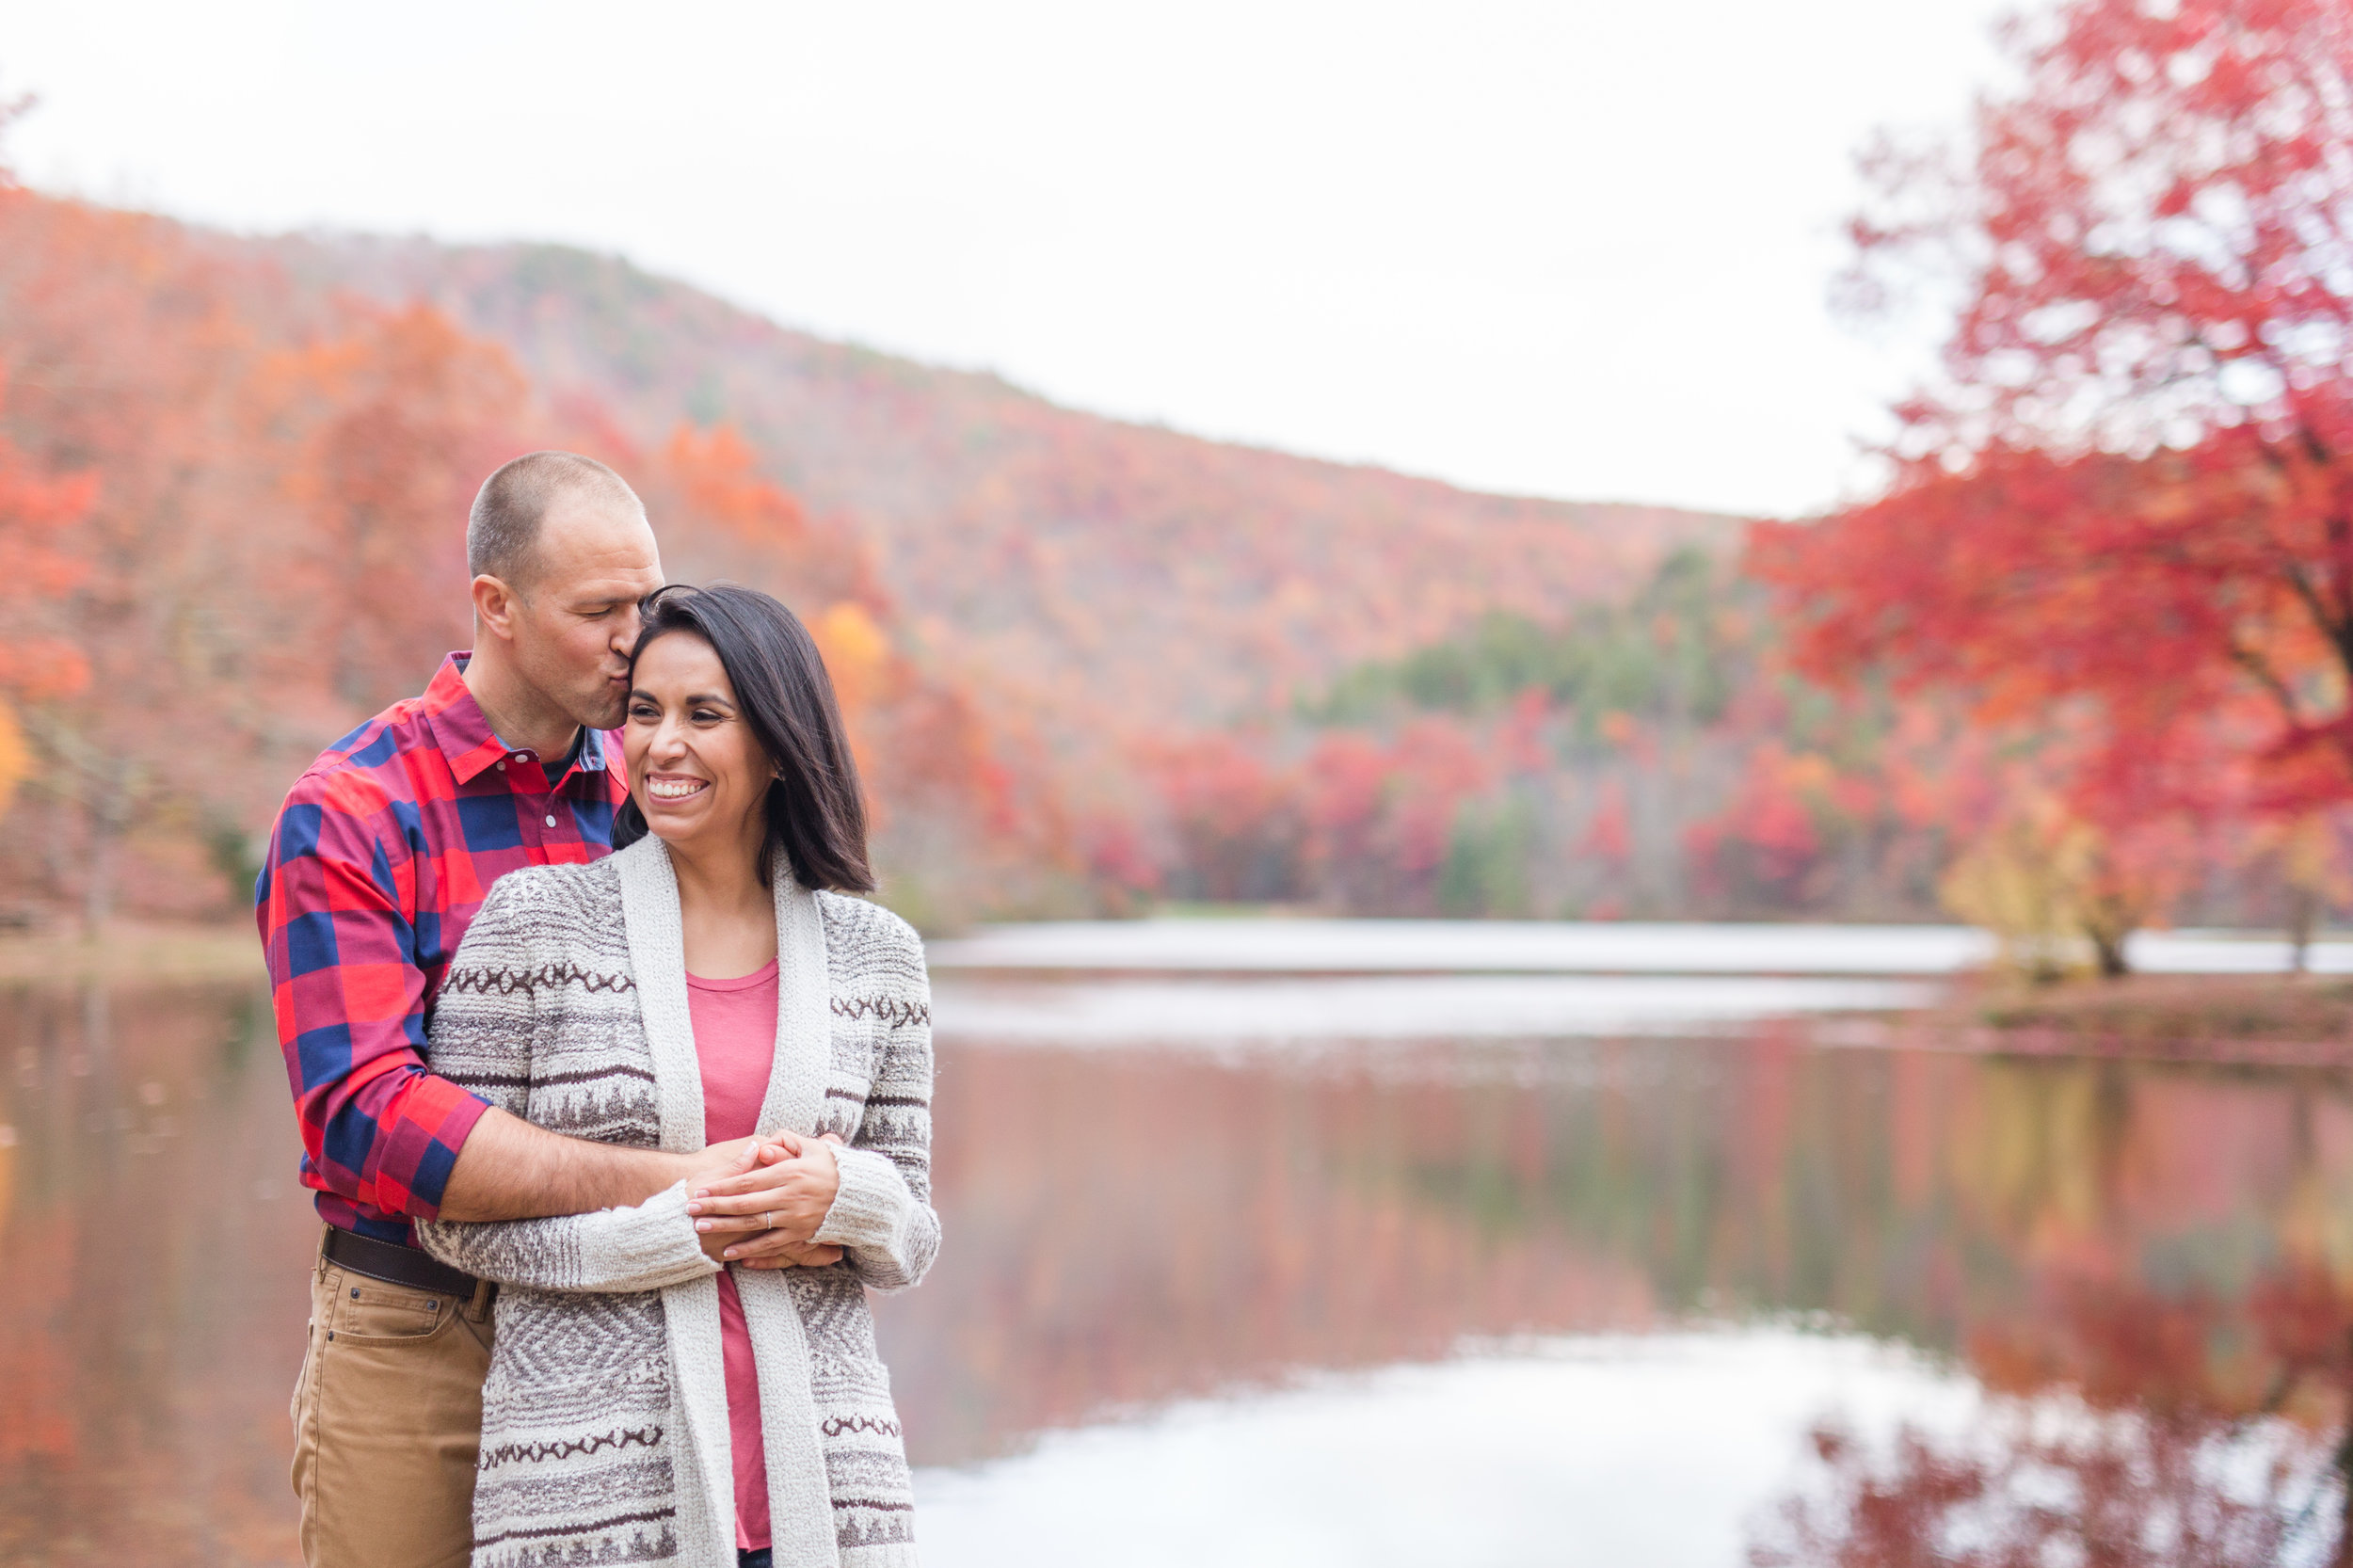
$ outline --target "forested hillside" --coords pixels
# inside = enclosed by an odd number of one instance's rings
[[[552,397],[591,396],[638,442],[657,442],[681,423],[739,429],[776,477],[820,515],[844,517],[875,547],[882,581],[941,646],[1059,716],[1142,730],[1170,722],[1220,724],[1364,658],[1397,654],[1498,607],[1543,618],[1629,590],[1667,551],[1685,541],[1734,542],[1731,520],[1651,507],[1567,504],[1478,495],[1429,481],[1209,441],[1063,409],[992,377],[938,370],[792,332],[686,286],[651,277],[618,260],[552,248],[465,248],[344,237],[281,241],[269,250],[312,287],[351,286],[389,304],[428,299],[466,328],[505,345]]]
[[[11,907],[233,908],[278,796],[312,753],[465,644],[461,519],[478,477],[513,451],[561,443],[614,461],[646,494],[674,578],[746,580],[782,593],[811,622],[842,686],[878,807],[886,897],[933,924],[1008,913],[1133,909],[1157,897],[1273,901],[1369,913],[1932,916],[1952,856],[2033,783],[2016,737],[1963,724],[1952,704],[1800,677],[1735,520],[1657,508],[1516,500],[1120,424],[1061,408],[987,376],[934,369],[797,333],[617,260],[549,248],[471,248],[352,237],[243,238],[8,189],[0,201],[0,586],[9,624],[0,663],[0,862]]]
[[[896,897],[936,919],[991,909],[1123,905],[1184,877],[1162,798],[1170,760],[1239,725],[1265,727],[1350,667],[1454,635],[1498,611],[1549,625],[1581,606],[1623,600],[1678,545],[1724,552],[1737,536],[1729,520],[1651,508],[1519,501],[1100,420],[1058,408],[987,376],[936,370],[799,334],[616,260],[548,248],[471,248],[344,237],[242,238],[13,190],[0,203],[5,428],[26,474],[63,486],[82,509],[13,537],[49,550],[56,570],[20,633],[56,655],[8,688],[18,802],[4,828],[12,884],[39,902],[187,902],[190,885],[232,889],[278,792],[314,748],[423,678],[440,650],[465,641],[457,530],[473,478],[510,449],[554,441],[607,456],[648,493],[675,577],[737,576],[784,591],[813,621],[860,709]],[[231,754],[195,776],[167,764],[195,727]]]

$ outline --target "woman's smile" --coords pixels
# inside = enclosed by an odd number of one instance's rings
[[[651,799],[675,802],[693,797],[710,787],[710,780],[691,776],[676,774],[648,774],[646,782],[648,794]]]

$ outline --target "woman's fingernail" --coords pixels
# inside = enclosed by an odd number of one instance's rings
[[[738,1255],[738,1250],[733,1248],[728,1248],[723,1250],[723,1256],[729,1259],[735,1258]]]
[[[697,1221],[695,1228],[699,1232],[708,1232],[713,1228],[713,1222],[707,1219]]]

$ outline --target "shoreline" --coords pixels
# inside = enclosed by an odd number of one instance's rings
[[[2353,1066],[2353,977],[2313,975],[2132,975],[2114,980],[2080,979],[2037,987],[1978,971],[1947,978],[1942,999],[1919,1012],[1817,1016],[1805,1020],[1805,1032],[1823,1046],[1956,1051],[1975,1055],[2059,1056],[2253,1066]],[[92,938],[72,928],[0,936],[0,988],[23,990],[101,982],[117,984],[266,983],[259,945],[251,927],[240,921],[170,923],[123,920]],[[1253,979],[1282,978],[1263,971]]]
[[[0,986],[25,987],[102,980],[112,982],[168,982],[247,981],[262,984],[266,979],[258,939],[249,922],[168,923],[122,920],[92,936],[72,927],[0,936]]]

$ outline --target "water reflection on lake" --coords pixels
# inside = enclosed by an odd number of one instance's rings
[[[1813,1048],[1803,1025],[1717,1018],[1711,1038],[1442,1036],[1447,980],[1385,979],[1420,1024],[1302,1048],[1269,1038],[1223,1053],[1145,1040],[1222,1037],[1160,997],[1157,1032],[1020,1027],[1033,995],[943,982],[937,1160],[947,1245],[929,1283],[879,1310],[938,1568],[968,1564],[1174,1560],[1176,1548],[1239,1562],[1727,1561],[1771,1499],[1813,1475],[1808,1424],[1840,1411],[1867,1435],[1908,1416],[1945,1432],[2004,1397],[2060,1397],[2190,1433],[2265,1410],[2316,1433],[2341,1420],[2353,1258],[2353,1087],[2340,1075]],[[0,993],[0,1561],[266,1564],[292,1560],[284,1404],[299,1352],[312,1218],[293,1180],[293,1121],[259,990],[223,986]],[[1247,1011],[1232,985],[1198,981],[1189,992],[1213,1019]],[[1000,1009],[958,1035],[957,990]]]

